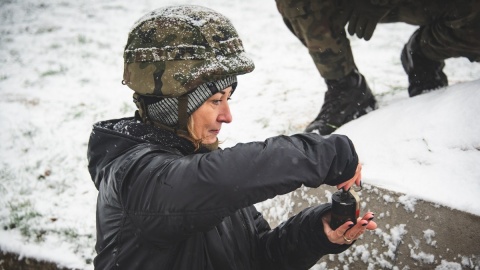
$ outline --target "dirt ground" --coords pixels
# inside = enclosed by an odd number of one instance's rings
[[[59,267],[54,263],[42,261],[38,261],[33,259],[27,258],[19,258],[19,255],[0,251],[0,270],[73,270],[71,269],[63,268]]]

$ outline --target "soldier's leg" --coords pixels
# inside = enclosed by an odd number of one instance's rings
[[[409,78],[409,95],[413,96],[448,85],[447,76],[443,73],[444,59],[456,57],[465,57],[472,61],[480,61],[480,0],[461,0],[457,1],[441,0],[413,1],[403,5],[394,14],[390,21],[402,21],[411,24],[420,25],[419,29],[414,33],[403,49],[401,56],[402,64]]]
[[[276,0],[278,8],[287,26],[292,32],[307,48],[319,72],[324,79],[328,87],[320,113],[304,130],[308,132],[316,130],[323,135],[330,134],[342,125],[376,108],[376,102],[367,84],[363,75],[359,73],[355,65],[349,41],[346,36],[344,29],[331,29],[339,25],[334,22],[338,15],[335,4],[339,0]]]
[[[344,77],[354,69],[355,65],[350,45],[343,29],[338,29],[338,37],[333,37],[332,32],[332,20],[335,16],[335,11],[334,1],[330,0],[319,1],[315,0],[276,0],[278,9],[286,25],[292,32],[307,48],[319,72],[324,79],[338,79]]]
[[[420,33],[420,50],[430,59],[441,61],[449,58],[458,57],[465,57],[472,61],[480,61],[480,0],[465,0],[452,2],[450,6],[442,16],[432,23],[425,26]]]

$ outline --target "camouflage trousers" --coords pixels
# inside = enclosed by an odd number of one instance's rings
[[[465,57],[472,61],[480,61],[480,0],[400,0],[398,5],[389,12],[379,23],[386,23],[401,22],[419,26],[420,50],[427,58],[438,61],[443,61],[448,58],[459,57]],[[352,0],[276,0],[277,7],[287,26],[292,32],[307,48],[319,72],[324,79],[340,79],[349,73],[355,68],[355,64],[350,44],[344,29],[332,29],[336,24],[335,22],[339,1],[354,1]]]

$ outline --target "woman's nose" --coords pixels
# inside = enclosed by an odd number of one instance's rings
[[[220,113],[218,116],[217,120],[220,122],[229,123],[232,121],[232,116],[230,112],[230,109],[228,103],[227,103],[223,105]]]

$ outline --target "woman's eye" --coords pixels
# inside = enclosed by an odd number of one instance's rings
[[[211,102],[215,105],[219,105],[221,101],[222,100],[214,100]]]

